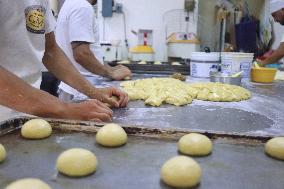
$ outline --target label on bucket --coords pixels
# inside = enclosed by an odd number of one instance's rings
[[[194,77],[206,77],[206,78],[210,77],[210,74],[211,68],[215,66],[215,67],[219,64],[217,63],[201,63],[191,62],[191,67],[190,72],[191,70],[191,76]]]
[[[221,65],[221,69],[222,73],[225,73],[231,75],[240,71],[240,64],[236,62],[234,62],[230,60],[226,60],[222,61]]]
[[[241,65],[241,71],[243,71],[242,76],[244,78],[250,78],[251,73],[252,63],[250,62],[242,62]]]

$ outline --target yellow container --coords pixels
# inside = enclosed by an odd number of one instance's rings
[[[264,68],[260,67],[262,68],[252,68],[251,75],[251,79],[253,82],[262,83],[272,83],[274,80],[276,75],[277,69],[271,68]]]

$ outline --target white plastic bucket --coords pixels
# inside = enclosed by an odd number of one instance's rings
[[[222,73],[225,73],[230,75],[243,71],[242,77],[245,78],[250,78],[250,76],[252,65],[254,54],[252,53],[222,53],[221,56],[221,69]]]
[[[213,66],[217,66],[220,62],[220,53],[213,52],[209,53],[201,52],[194,52],[191,54],[190,69],[190,75],[193,77],[209,78],[210,76],[210,70]]]

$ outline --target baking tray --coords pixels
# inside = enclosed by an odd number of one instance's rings
[[[40,178],[46,182],[54,189],[92,189],[96,188],[103,189],[164,189],[171,188],[160,182],[160,169],[163,163],[168,159],[174,156],[178,155],[176,144],[177,139],[181,136],[191,131],[181,130],[161,130],[157,128],[150,128],[126,126],[124,128],[129,134],[129,138],[128,142],[125,146],[118,148],[105,148],[100,146],[95,143],[95,133],[103,125],[92,122],[85,122],[54,120],[46,119],[52,124],[54,131],[51,137],[43,140],[26,140],[22,138],[19,133],[19,129],[24,122],[31,118],[26,117],[20,117],[0,123],[0,143],[4,144],[8,152],[8,157],[4,163],[0,164],[0,188],[4,188],[9,183],[19,178],[32,177]],[[200,163],[203,173],[201,184],[195,188],[205,189],[209,188],[236,189],[244,188],[251,189],[265,189],[269,188],[278,189],[283,189],[284,183],[284,162],[270,158],[263,153],[263,143],[268,140],[270,136],[239,135],[232,133],[216,133],[200,132],[212,138],[214,145],[214,149],[212,155],[205,157],[199,157],[193,158]],[[82,178],[70,178],[57,173],[55,166],[56,159],[61,152],[69,148],[80,147],[88,149],[94,152],[99,160],[98,168],[95,174]]]
[[[176,73],[180,73],[184,75],[190,75],[190,66],[185,64],[177,65],[172,65],[167,62],[163,62],[162,65],[156,65],[152,62],[147,62],[147,64],[138,64],[138,62],[132,62],[129,64],[121,64],[129,68],[133,73],[144,74],[165,74],[167,75]],[[118,65],[117,62],[110,62],[108,63],[110,66],[114,66]]]

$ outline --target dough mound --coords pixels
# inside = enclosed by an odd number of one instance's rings
[[[251,98],[251,94],[248,90],[238,86],[226,84],[218,83],[207,82],[209,83],[200,83],[190,84],[190,86],[198,90],[197,96],[195,98],[199,100],[209,101],[220,102],[237,102],[242,100],[246,100],[250,98]]]
[[[188,104],[192,102],[192,96],[198,91],[190,87],[185,83],[173,78],[153,78],[151,79],[147,79],[132,81],[123,82],[121,85],[128,94],[131,101],[132,100],[145,100],[145,104],[153,106],[159,106],[163,103],[166,103],[178,106],[184,105]]]
[[[191,158],[184,156],[176,156],[167,161],[162,167],[161,172],[161,177],[162,181],[166,183],[168,185],[173,187],[177,187],[181,188],[190,187],[196,186],[200,181],[202,172],[200,167],[198,163],[194,160]]]
[[[210,154],[212,150],[212,143],[210,139],[206,136],[201,134],[195,133],[191,133],[186,135],[185,135],[182,137],[180,139],[178,143],[178,148],[180,152],[186,155],[200,156],[204,156]]]
[[[276,158],[277,159],[284,160],[284,137],[275,137],[277,138],[270,139],[265,145],[265,152],[272,157]]]
[[[21,179],[14,182],[7,186],[5,189],[51,189],[51,187],[47,185],[47,184],[42,181],[38,179],[32,178],[28,178],[24,179]]]
[[[164,103],[171,104],[176,106],[180,106],[185,105],[191,103],[193,99],[203,100],[207,101],[224,102],[228,102],[245,100],[251,98],[251,93],[247,90],[241,87],[232,85],[217,83],[200,83],[188,84],[173,78],[151,78],[149,79],[143,79],[134,81],[130,81],[122,82],[121,85],[129,96],[130,100],[144,100],[147,105],[155,106],[159,106]]]
[[[97,159],[95,155],[90,151],[83,149],[78,148],[74,148],[65,151],[61,153],[57,160],[56,166],[59,172],[60,172],[65,175],[73,177],[80,177],[89,175],[94,172],[96,171],[97,163]]]
[[[3,145],[1,143],[0,146],[0,163],[3,162],[6,158],[6,151]]]
[[[120,126],[116,124],[108,124],[99,129],[99,130],[96,135],[96,141],[101,145],[108,147],[115,147],[120,146],[126,143],[127,141],[127,135],[123,128]]]
[[[50,124],[46,121],[42,119],[32,119],[24,124],[21,129],[21,134],[24,138],[31,139],[41,139],[46,138],[50,136],[52,132],[52,128]]]

